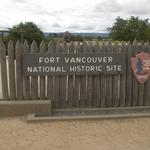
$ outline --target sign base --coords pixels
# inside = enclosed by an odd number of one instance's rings
[[[150,117],[150,107],[148,106],[149,107],[145,106],[147,107],[135,107],[129,108],[131,107],[121,108],[95,108],[90,109],[86,108],[75,109],[71,109],[53,110],[53,111],[51,116],[39,116],[35,114],[29,114],[27,117],[27,122],[31,123],[34,122],[40,122],[51,121],[68,120],[78,120],[95,119],[120,119],[127,118],[144,117]]]

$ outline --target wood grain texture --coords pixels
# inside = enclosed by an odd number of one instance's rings
[[[45,82],[46,78],[46,77],[41,76],[40,79],[40,99],[44,100],[46,98],[45,94],[47,93],[45,91],[46,87],[46,83],[45,85],[46,81]],[[46,53],[46,45],[44,41],[43,40],[40,44],[40,53]]]
[[[93,97],[92,99],[93,85],[93,76],[91,75],[86,75],[86,89],[87,87],[86,92],[86,107],[92,107],[92,101]],[[87,52],[85,53],[90,53],[88,54],[93,53],[94,47],[92,43],[90,42],[89,42],[86,49]]]
[[[31,76],[31,96],[32,100],[37,100],[38,98],[38,77],[34,76]],[[34,40],[31,45],[31,53],[37,53],[38,52],[38,48],[36,43]]]
[[[128,42],[129,43],[121,43],[112,45],[112,43],[104,43],[100,46],[98,42],[94,44],[90,42],[76,43],[73,42],[69,43],[64,43],[56,42],[52,41],[48,43],[48,49],[46,43],[42,41],[38,51],[38,47],[35,41],[33,41],[30,49],[27,41],[23,44],[19,41],[17,41],[14,48],[13,42],[9,40],[8,47],[8,70],[7,68],[6,53],[6,49],[4,43],[0,41],[0,55],[1,69],[2,83],[3,99],[18,100],[28,100],[26,99],[34,100],[40,98],[41,100],[46,99],[51,100],[53,108],[80,108],[78,107],[86,108],[107,107],[105,108],[114,107],[122,107],[145,106],[150,106],[150,79],[143,84],[139,84],[136,79],[131,68],[131,64],[130,59],[138,53],[143,52],[150,52],[150,46],[149,42],[144,43],[142,42],[138,43],[135,40],[132,45]],[[47,53],[51,54],[55,53],[59,54],[63,53],[67,54],[82,53],[98,53],[96,54],[113,52],[114,53],[123,53],[126,60],[126,73],[118,75],[108,75],[104,74],[92,75],[84,74],[86,75],[59,75],[53,76],[51,75],[47,76],[39,77],[39,84],[38,81],[38,77],[34,76],[29,77],[23,75],[22,57],[23,53],[40,53]],[[8,83],[7,75],[9,79]]]
[[[119,99],[120,85],[119,86],[120,82],[120,75],[119,74],[117,75],[113,75],[112,78],[112,106],[114,107],[118,107],[119,105]],[[113,54],[114,53],[120,53],[119,50],[119,46],[116,42],[112,47]]]
[[[106,106],[106,76],[103,74],[102,73],[100,80],[101,85],[100,83],[100,89],[101,97],[100,106],[101,108],[105,108]],[[102,53],[106,53],[106,48],[104,43],[102,43],[101,50]]]
[[[80,107],[86,107],[87,95],[87,75],[81,75],[80,78]],[[88,47],[86,42],[84,41],[82,45],[80,45],[80,53],[87,53],[87,49]]]
[[[47,79],[47,99],[50,99],[52,104],[52,108],[54,105],[54,81],[55,77],[53,76],[48,76]],[[48,43],[48,53],[53,54],[55,51],[56,47],[56,43],[53,41],[52,41]]]
[[[131,64],[130,60],[132,56],[132,48],[130,42],[128,42],[127,47],[127,65],[128,63],[127,67],[126,76],[127,76],[126,87],[126,105],[127,107],[131,107],[132,95],[132,80],[133,76],[131,67],[130,63]]]
[[[60,86],[60,108],[65,108],[67,104],[66,97],[67,99],[66,95],[67,97],[66,93],[67,83],[67,75],[63,75],[59,77],[60,79],[59,80],[60,84],[59,82]],[[60,47],[60,53],[68,53],[68,48],[66,42],[65,42],[61,44]]]
[[[2,81],[1,79],[2,85],[2,89],[3,99],[7,99],[5,100],[9,99],[8,89],[8,85],[7,72],[6,60],[6,56],[5,52],[6,54],[6,49],[4,44],[1,40],[0,42],[0,56],[1,70],[1,77]]]
[[[78,99],[75,99],[75,94],[74,83],[75,75],[68,75],[68,92],[67,103],[68,105],[66,106],[70,107],[74,107],[76,102]],[[73,42],[71,42],[71,44],[69,46],[68,53],[72,54],[75,53],[75,46]]]
[[[113,76],[111,75],[107,75],[106,78],[106,106],[108,107],[112,107],[112,82]],[[105,45],[106,47],[106,53],[112,52],[112,46],[110,42],[109,41],[107,45]]]
[[[119,106],[121,107],[125,107],[126,99],[126,81],[127,83],[126,78],[126,72],[125,74],[121,74],[120,77],[120,86],[119,101]],[[120,53],[123,53],[124,57],[126,57],[126,65],[127,63],[127,46],[125,42],[124,41],[121,45],[121,48]],[[127,71],[127,68],[126,69]]]
[[[27,99],[31,99],[30,94],[30,77],[28,76],[23,76],[23,85],[24,97],[25,101]],[[24,49],[24,53],[30,53],[29,45],[28,44],[27,40],[25,40],[23,47]]]
[[[15,56],[14,58],[15,54],[14,48],[13,41],[9,41],[8,44],[8,61],[9,75],[9,86],[10,96],[10,100],[15,100],[16,98],[16,90],[15,75],[15,68],[14,64]]]
[[[138,93],[137,97],[138,95],[137,102],[138,107],[139,106],[143,106],[144,101],[143,103],[144,97],[144,84],[139,84],[138,82]],[[147,48],[146,42],[145,45],[142,41],[138,46],[137,53],[144,52]]]
[[[22,61],[23,47],[22,43],[18,40],[16,43],[15,50],[16,48],[16,54],[15,52],[16,56],[16,84],[17,94],[17,98],[18,100],[23,99],[23,66]]]
[[[101,82],[101,75],[96,75],[92,76],[92,107],[101,107],[101,92],[100,88]],[[93,48],[93,51],[91,52],[96,53],[101,53],[101,51],[98,41],[95,46],[90,45],[92,46],[90,48],[94,47]],[[102,108],[103,106],[105,104],[102,104]]]
[[[54,81],[54,97],[55,101],[54,99],[55,107],[55,108],[59,108],[60,106],[60,76],[58,75],[56,75]],[[57,42],[56,45],[56,49],[55,53],[59,54],[61,51],[61,47],[60,42]]]
[[[144,86],[144,103],[143,101],[144,104],[142,105],[146,106],[150,106],[150,79],[147,81],[146,82]],[[148,41],[147,43],[147,48],[146,52],[150,53],[150,44]]]
[[[138,104],[138,85],[136,77],[133,75],[132,86],[132,106],[137,106]],[[138,46],[138,44],[136,40],[135,40],[132,45],[132,56],[135,56],[137,52]]]
[[[80,95],[81,93],[80,88],[81,88],[80,81],[80,77],[82,76],[78,75],[75,75],[74,84],[74,100],[73,107],[80,107]],[[82,48],[79,42],[76,44],[75,51],[77,53],[81,53],[82,52]]]

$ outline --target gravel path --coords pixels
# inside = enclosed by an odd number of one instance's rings
[[[150,118],[127,119],[109,120],[98,120],[76,121],[61,121],[38,123],[27,123],[24,117],[20,118],[19,116],[14,118],[10,118],[0,119],[0,149],[3,150],[150,150]]]

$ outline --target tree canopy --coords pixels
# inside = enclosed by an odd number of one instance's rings
[[[10,30],[11,31],[8,37],[10,39],[15,41],[19,39],[21,39],[21,33],[19,33],[23,31],[23,38],[27,40],[28,40],[29,44],[30,43],[34,40],[38,43],[40,43],[40,41],[44,38],[44,34],[43,33],[40,29],[40,28],[37,27],[37,25],[31,22],[24,22],[26,23],[21,23],[13,26]]]
[[[118,40],[129,41],[133,41],[134,39],[138,40],[142,40],[147,41],[145,40],[150,40],[150,24],[148,19],[144,19],[144,20],[137,18],[139,17],[133,17],[133,16],[128,19],[124,19],[120,18],[121,17],[116,18],[116,20],[112,27],[108,28],[109,32],[110,30],[110,35],[113,40]]]

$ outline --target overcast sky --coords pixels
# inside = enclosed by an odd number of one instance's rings
[[[111,27],[116,17],[119,16],[123,18],[128,18],[131,16],[138,16],[141,18],[150,18],[150,0],[4,0],[0,2],[0,29],[5,28],[12,27],[12,26],[21,22],[26,22],[31,21],[35,23],[45,32],[59,32],[63,31],[78,32],[105,32],[107,27]]]

